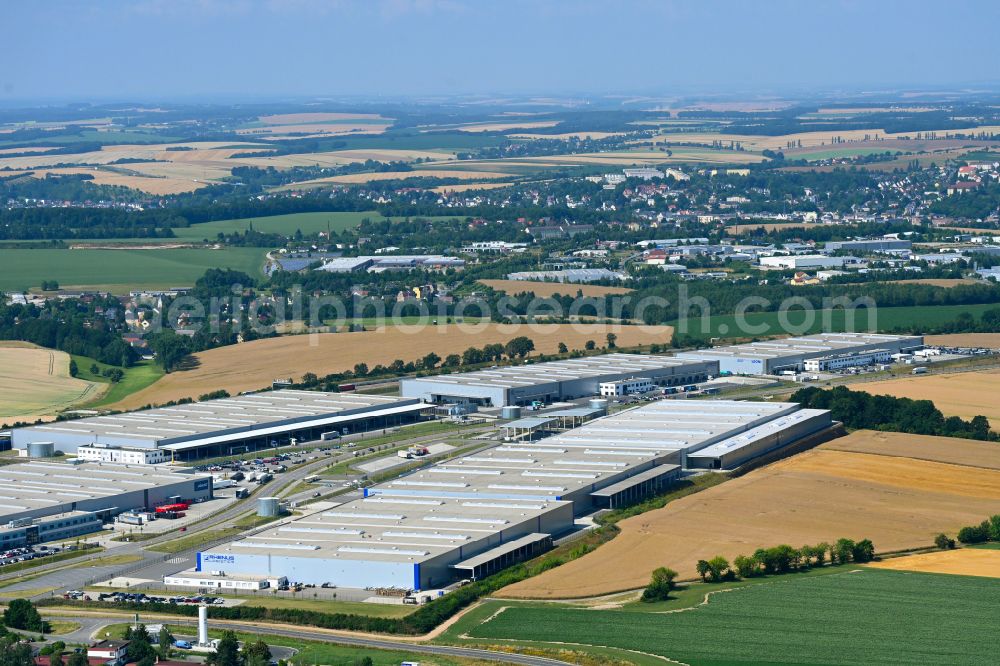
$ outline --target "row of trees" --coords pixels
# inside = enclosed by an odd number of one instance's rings
[[[1000,514],[991,516],[977,525],[964,527],[959,530],[957,537],[959,541],[965,544],[974,544],[990,542],[991,541],[1000,542]]]
[[[740,555],[735,557],[731,566],[725,558],[718,556],[706,561],[701,559],[696,566],[698,572],[704,580],[715,582],[733,578],[749,578],[770,575],[776,575],[805,570],[826,565],[828,559],[831,564],[842,564],[850,562],[862,563],[871,561],[875,554],[874,544],[867,538],[856,542],[846,538],[840,538],[833,545],[825,542],[814,545],[805,545],[798,549],[785,544],[756,550],[752,555]]]
[[[955,416],[946,418],[931,401],[873,395],[858,391],[852,391],[844,386],[837,386],[831,389],[808,387],[795,392],[789,399],[807,408],[830,410],[834,419],[853,429],[868,429],[981,440],[997,441],[1000,437],[996,432],[991,431],[988,419],[984,416],[976,416],[967,421]]]
[[[486,345],[482,348],[469,348],[462,355],[450,354],[443,359],[434,352],[430,352],[417,361],[405,362],[399,358],[387,365],[378,364],[371,368],[364,362],[356,363],[351,372],[329,374],[321,378],[314,373],[306,373],[302,378],[300,385],[307,388],[322,386],[327,390],[333,390],[333,383],[344,379],[402,375],[422,371],[432,371],[438,368],[454,368],[493,361],[498,362],[506,356],[509,360],[522,359],[535,349],[534,342],[525,336],[520,336],[502,344],[496,343]]]
[[[842,537],[832,544],[824,542],[814,545],[807,545],[797,548],[784,544],[768,548],[757,549],[752,555],[738,555],[731,564],[725,557],[719,555],[707,560],[699,560],[696,564],[696,570],[704,582],[718,582],[772,575],[778,575],[825,566],[828,560],[830,564],[860,563],[869,562],[875,557],[875,545],[868,539],[856,541]],[[677,572],[669,568],[661,567],[653,571],[650,582],[643,592],[642,601],[650,602],[666,600],[676,585]]]

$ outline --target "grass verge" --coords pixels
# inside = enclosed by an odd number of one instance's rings
[[[89,381],[110,385],[104,393],[96,400],[86,404],[87,409],[114,403],[150,385],[163,376],[164,372],[160,367],[151,361],[140,361],[131,367],[123,369],[124,377],[120,382],[111,383],[109,379],[100,374],[105,370],[118,367],[101,363],[92,358],[78,355],[71,355],[78,368],[77,378]],[[91,372],[95,364],[98,369],[97,373]]]
[[[184,537],[149,546],[148,550],[165,553],[176,553],[196,548],[201,545],[222,539],[234,537],[244,530],[237,527],[230,527],[204,531]]]

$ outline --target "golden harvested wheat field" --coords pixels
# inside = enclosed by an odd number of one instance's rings
[[[954,334],[932,335],[925,336],[925,342],[929,345],[937,345],[957,347],[979,348],[1000,349],[1000,333],[965,333],[963,334]]]
[[[971,285],[982,284],[981,280],[966,278],[924,278],[926,279],[904,280],[897,280],[889,281],[890,284],[920,284],[948,288],[964,285]]]
[[[759,135],[741,135],[710,132],[680,133],[665,133],[652,138],[653,143],[688,144],[711,144],[717,141],[725,145],[734,142],[742,144],[744,149],[753,150],[786,150],[790,142],[801,143],[801,147],[830,146],[835,138],[842,142],[832,146],[838,148],[848,148],[850,143],[864,140],[901,139],[915,139],[918,134],[924,135],[928,132],[907,132],[890,134],[881,129],[854,129],[852,130],[834,130],[797,133],[773,136]],[[968,134],[977,132],[996,133],[1000,128],[993,126],[979,126],[961,130],[937,130],[937,134],[943,138],[950,136],[953,131]]]
[[[1000,370],[986,370],[982,371],[935,375],[913,376],[885,381],[864,383],[851,388],[875,395],[888,395],[896,397],[931,401],[947,416],[957,416],[968,419],[978,415],[986,416],[994,429],[1000,428]]]
[[[611,132],[597,131],[593,132],[583,131],[555,134],[522,134],[510,135],[511,138],[529,139],[536,140],[555,140],[578,139],[586,139],[599,140],[614,136],[619,136],[623,132]]]
[[[586,324],[504,325],[490,323],[484,324],[396,327],[364,332],[285,336],[214,349],[194,355],[199,365],[194,369],[170,373],[149,387],[112,406],[116,409],[126,409],[193,396],[224,388],[231,394],[268,387],[276,377],[300,378],[307,372],[323,375],[352,369],[356,363],[365,362],[370,367],[380,364],[387,365],[396,359],[415,361],[432,351],[443,357],[452,353],[460,353],[469,347],[502,342],[523,335],[533,339],[537,352],[554,353],[561,341],[571,349],[583,349],[586,341],[593,340],[603,346],[607,332],[615,332],[620,347],[670,342],[672,327],[613,326]]]
[[[274,150],[274,146],[249,140],[244,145],[234,147],[231,142],[193,142],[173,144],[129,145],[107,145],[100,150],[68,155],[50,155],[38,148],[31,156],[5,157],[0,153],[0,169],[9,168],[13,176],[19,171],[33,170],[35,178],[41,178],[50,173],[58,175],[85,174],[92,176],[94,184],[123,186],[159,195],[189,192],[230,178],[232,168],[242,166],[283,169],[301,166],[335,167],[367,160],[390,162],[396,161],[435,160],[446,166],[456,155],[448,151],[396,149],[350,150],[256,157],[233,157],[243,153],[264,153]],[[149,161],[116,165],[110,164],[121,159],[136,159]],[[293,125],[297,132],[312,131],[311,126]],[[270,132],[277,128],[265,127],[259,131]],[[373,125],[377,132],[385,128],[381,125]],[[167,150],[172,147],[181,147],[189,150]],[[81,165],[52,167],[56,164]],[[322,127],[337,129],[333,124]],[[464,176],[448,173],[460,179]]]
[[[963,233],[978,235],[999,235],[996,229],[989,229],[955,226],[937,226],[936,229],[944,229],[957,231]]]
[[[694,578],[696,560],[722,555],[731,561],[736,555],[783,543],[798,546],[841,538],[871,538],[880,553],[931,545],[936,533],[954,533],[962,526],[976,523],[997,511],[1000,501],[1000,448],[994,443],[923,436],[914,448],[923,460],[905,456],[909,434],[858,432],[672,502],[666,507],[619,522],[621,534],[591,554],[499,591],[499,596],[541,598],[582,597],[638,588],[647,585],[652,569],[665,565],[678,571],[683,579]],[[951,454],[957,446],[963,454]]]
[[[750,152],[742,152],[695,147],[672,149],[670,156],[665,152],[645,150],[641,151],[627,151],[600,153],[582,153],[574,155],[553,155],[542,157],[527,157],[522,159],[528,162],[541,162],[562,165],[593,165],[626,166],[636,164],[651,165],[694,162],[709,164],[740,164],[761,162],[767,159],[761,155]]]
[[[69,355],[63,352],[40,348],[26,343],[6,342],[0,345],[0,422],[31,421],[55,414],[83,401],[95,398],[101,393],[102,385],[70,377],[69,372]]]
[[[375,113],[346,113],[324,112],[304,112],[302,113],[291,113],[270,115],[258,117],[261,122],[271,125],[322,123],[359,119],[376,120],[392,120]]]
[[[497,291],[501,291],[510,294],[532,292],[539,297],[547,297],[557,294],[575,296],[579,290],[585,297],[600,297],[610,294],[625,294],[633,290],[623,287],[612,287],[595,285],[564,283],[526,281],[518,280],[484,279],[478,282]]]
[[[441,194],[454,193],[458,193],[470,191],[496,189],[511,186],[513,182],[502,182],[500,183],[471,183],[452,185],[448,185],[432,188],[433,192]]]
[[[553,120],[551,121],[501,122],[473,123],[456,127],[458,131],[470,132],[504,131],[515,129],[528,129],[545,128],[555,126],[559,121]]]
[[[279,125],[270,125],[261,127],[247,128],[235,130],[237,134],[251,136],[276,135],[288,135],[293,134],[299,136],[304,134],[315,135],[371,134],[381,134],[390,126],[385,124],[343,121],[336,123],[327,123]]]
[[[360,184],[374,181],[387,180],[402,180],[421,177],[436,178],[451,178],[467,180],[509,178],[510,174],[495,172],[487,172],[452,170],[416,170],[412,171],[365,173],[350,174],[297,182],[277,188],[275,190],[294,190],[321,187],[331,184]]]
[[[1000,578],[1000,550],[994,549],[963,548],[955,550],[950,550],[913,555],[876,562],[869,565],[876,568],[905,571]]]
[[[778,231],[785,229],[792,229],[796,228],[807,229],[822,226],[820,223],[796,223],[768,223],[735,225],[726,227],[725,231],[731,235],[737,236],[750,233],[757,229],[762,228],[767,232]]]

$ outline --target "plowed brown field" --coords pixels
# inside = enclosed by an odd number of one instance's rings
[[[732,561],[736,555],[752,553],[755,549],[785,543],[797,546],[841,538],[871,538],[880,552],[927,546],[939,532],[953,533],[963,525],[976,523],[1000,509],[1000,448],[992,443],[926,436],[914,442],[914,453],[924,459],[905,457],[909,434],[859,432],[670,503],[667,507],[621,521],[621,535],[582,558],[502,590],[498,596],[538,598],[566,598],[605,594],[645,586],[654,567],[667,566],[677,570],[683,578],[695,578],[695,562],[720,554]]]

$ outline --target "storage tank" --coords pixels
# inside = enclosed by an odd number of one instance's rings
[[[275,497],[263,497],[258,500],[257,516],[262,517],[276,517],[280,515],[280,509],[279,498]]]
[[[27,447],[28,453],[28,457],[35,458],[54,457],[55,446],[53,442],[29,442]]]
[[[591,409],[600,410],[603,415],[607,413],[609,404],[608,400],[604,399],[591,399],[589,402],[589,406]]]
[[[521,416],[521,408],[518,406],[506,406],[501,408],[501,418],[510,420],[519,419]]]

